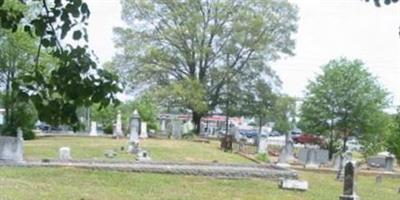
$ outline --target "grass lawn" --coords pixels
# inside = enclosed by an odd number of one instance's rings
[[[30,141],[25,141],[24,145],[25,159],[34,159],[39,160],[45,158],[54,159],[58,158],[58,150],[60,147],[67,146],[71,148],[71,155],[73,159],[88,159],[111,160],[111,159],[104,156],[105,151],[113,149],[119,154],[113,159],[118,160],[133,160],[134,156],[125,151],[127,150],[121,151],[121,146],[127,147],[128,139],[118,140],[109,138],[91,137],[43,137],[38,139]],[[252,162],[234,153],[226,153],[218,149],[219,142],[213,141],[209,144],[204,144],[196,142],[177,140],[146,139],[141,143],[141,147],[150,152],[150,154],[153,160],[164,161],[200,162],[212,162],[215,160],[221,163],[250,163]]]
[[[310,190],[306,192],[300,192],[281,190],[277,188],[277,183],[268,181],[255,179],[236,180],[218,179],[206,177],[183,176],[175,175],[149,174],[89,170],[70,168],[22,168],[0,167],[0,199],[69,199],[83,199],[87,200],[116,199],[187,199],[195,200],[200,199],[215,200],[228,199],[247,199],[252,200],[257,199],[280,200],[337,200],[342,190],[342,184],[334,180],[334,174],[321,174],[309,172],[300,172],[300,178],[309,181]],[[400,195],[397,191],[400,181],[392,178],[384,178],[382,184],[376,185],[373,177],[358,177],[358,189],[362,200],[392,200],[399,199]]]

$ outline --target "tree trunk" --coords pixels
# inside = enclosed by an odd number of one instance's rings
[[[343,139],[343,146],[342,151],[343,153],[346,152],[346,146],[347,140],[348,138],[346,134],[345,135]]]
[[[195,134],[198,135],[200,134],[201,128],[201,121],[202,115],[200,113],[193,111],[192,112],[192,120],[195,126]]]
[[[333,143],[334,145],[333,136],[333,130],[331,129],[330,135],[329,148],[328,146],[329,156],[329,160],[331,160],[333,156],[334,151],[333,147],[334,149]]]

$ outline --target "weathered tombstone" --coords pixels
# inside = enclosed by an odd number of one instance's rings
[[[148,152],[144,150],[140,150],[137,154],[137,160],[140,161],[151,161],[151,158]]]
[[[385,159],[385,170],[388,171],[393,171],[395,159],[393,156],[387,156]]]
[[[117,153],[113,150],[108,150],[104,153],[105,157],[110,158],[114,158],[116,155],[117,157]]]
[[[291,166],[288,164],[294,160],[293,152],[294,148],[294,146],[293,142],[290,137],[289,139],[289,134],[287,134],[285,142],[285,145],[282,150],[280,154],[279,155],[278,161],[277,165],[283,167],[287,167]]]
[[[345,163],[351,162],[352,160],[352,153],[349,151],[348,151],[343,154],[339,154],[339,163],[337,167],[337,172],[336,179],[341,181],[345,180],[344,179]]]
[[[279,186],[282,189],[294,190],[307,191],[309,186],[307,181],[296,180],[290,179],[284,179],[280,181]]]
[[[269,152],[266,151],[268,151],[267,147],[268,134],[264,132],[261,132],[261,133],[259,137],[258,147],[257,152],[260,154],[264,154]]]
[[[90,134],[88,135],[93,136],[97,136],[97,125],[96,121],[92,121],[91,124]]]
[[[121,114],[120,110],[118,110],[116,122],[115,127],[115,131],[114,129],[113,136],[116,138],[121,138],[123,137],[122,124],[121,118]]]
[[[148,138],[147,125],[147,123],[145,122],[141,122],[140,131],[140,138]]]
[[[67,161],[71,159],[71,152],[69,147],[61,147],[59,150],[59,160],[63,161]]]
[[[5,136],[0,136],[0,161],[10,162],[14,163],[18,163],[23,162],[23,135],[22,131],[19,127],[17,130],[17,137]]]
[[[182,133],[182,125],[180,120],[178,119],[174,119],[172,122],[172,138],[175,139],[181,139]]]
[[[355,164],[352,162],[347,162],[345,166],[344,179],[343,195],[340,196],[340,200],[358,200],[359,198],[356,193],[356,188],[355,177],[356,171]]]
[[[307,155],[306,163],[305,164],[305,168],[319,168],[319,163],[317,163],[317,149],[313,148],[308,148]]]
[[[130,129],[130,133],[128,145],[128,152],[133,153],[137,153],[139,150],[139,139],[140,121],[140,117],[137,111],[135,110],[132,115]]]
[[[166,128],[167,128],[166,124],[166,120],[167,120],[165,116],[161,116],[160,119],[160,130],[162,134],[166,134]]]

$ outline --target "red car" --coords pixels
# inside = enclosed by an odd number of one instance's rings
[[[320,145],[324,144],[324,139],[316,135],[308,134],[302,134],[298,136],[293,138],[293,140],[295,143],[306,144],[316,144]]]

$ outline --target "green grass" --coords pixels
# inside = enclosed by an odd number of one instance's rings
[[[321,174],[310,172],[300,172],[300,178],[309,181],[310,190],[306,192],[287,191],[278,189],[275,182],[256,179],[234,180],[219,179],[204,177],[152,174],[147,174],[120,172],[88,170],[71,168],[22,168],[0,167],[0,199],[79,199],[93,200],[110,199],[203,199],[211,200],[232,199],[244,199],[255,200],[259,199],[278,200],[337,200],[342,190],[342,183],[334,181],[334,174]],[[396,189],[400,180],[385,177],[381,185],[376,185],[373,177],[358,177],[359,194],[362,200],[390,200],[399,199]]]
[[[128,140],[125,139],[119,140],[109,138],[89,137],[44,137],[39,139],[30,141],[25,141],[24,147],[25,149],[25,159],[32,160],[38,160],[46,158],[51,159],[56,159],[58,156],[58,150],[60,147],[67,146],[71,148],[71,155],[73,159],[90,159],[109,160],[111,159],[104,156],[105,151],[113,149],[119,154],[113,160],[133,160],[134,156],[126,152]],[[141,143],[141,147],[150,152],[150,154],[153,160],[162,161],[200,162],[210,162],[217,161],[221,163],[250,163],[252,162],[236,154],[224,152],[218,149],[219,142],[213,141],[209,144],[205,144],[196,142],[180,140],[169,140],[147,139]],[[125,146],[125,151],[120,150],[121,146]]]

